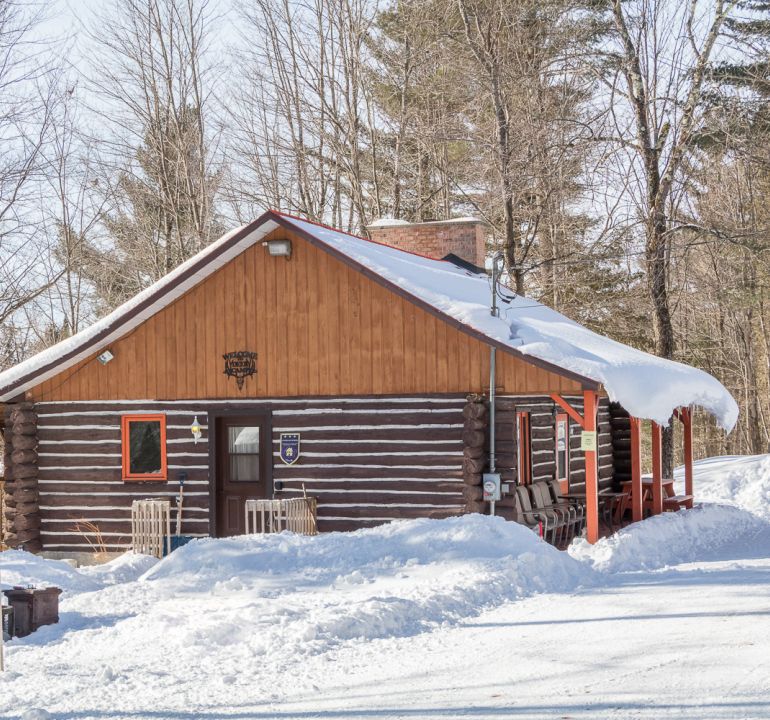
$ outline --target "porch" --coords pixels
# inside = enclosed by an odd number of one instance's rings
[[[585,491],[580,498],[565,493],[564,500],[573,504],[578,500],[583,500],[584,528],[586,540],[593,544],[602,536],[612,533],[626,524],[665,512],[692,508],[694,499],[693,472],[692,410],[688,407],[676,408],[672,421],[681,423],[684,461],[684,494],[676,494],[673,478],[664,478],[662,471],[662,425],[650,420],[652,473],[650,477],[642,477],[642,425],[645,420],[628,415],[627,430],[613,427],[613,441],[628,457],[627,472],[615,472],[612,487],[600,491],[599,482],[596,439],[598,399],[596,391],[586,390],[583,395],[583,413],[579,411],[560,395],[552,393],[551,398],[582,430],[581,449],[584,455],[585,473]],[[559,503],[554,490],[552,498]]]

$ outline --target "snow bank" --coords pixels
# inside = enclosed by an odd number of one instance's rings
[[[119,717],[133,715],[128,708],[163,708],[172,700],[185,707],[207,707],[213,690],[231,698],[255,693],[269,704],[277,678],[295,677],[287,686],[303,686],[303,664],[322,656],[333,664],[337,649],[360,647],[361,643],[406,638],[439,627],[459,624],[491,607],[536,593],[570,591],[593,573],[589,568],[545,543],[525,527],[486,516],[475,515],[441,520],[413,520],[350,533],[333,533],[311,538],[289,534],[194,540],[133,579],[143,562],[124,555],[107,568],[74,570],[63,564],[16,552],[16,579],[36,582],[45,576],[74,591],[62,595],[59,623],[8,643],[9,663],[18,678],[0,677],[0,716],[18,717],[18,707],[43,706],[57,714],[76,697],[90,708],[109,706],[109,714]],[[97,584],[115,580],[116,584],[94,589]]]
[[[82,567],[78,569],[79,573],[100,583],[103,587],[134,581],[157,564],[158,560],[154,557],[130,552],[126,552],[110,561],[102,564]]]
[[[291,534],[196,540],[176,551],[145,574],[142,581],[158,585],[160,592],[174,596],[208,592],[217,597],[245,594],[250,600],[241,610],[262,647],[274,643],[318,651],[343,640],[377,638],[410,635],[479,613],[482,609],[536,593],[570,590],[580,584],[586,573],[579,563],[541,541],[531,530],[499,518],[473,515],[443,520],[416,519],[349,533],[331,533],[312,538]],[[228,642],[230,637],[239,636],[229,615],[216,613],[187,638],[193,645],[203,641]]]
[[[47,574],[72,592],[62,598],[62,622],[13,643],[40,644],[62,639],[71,644],[70,652],[116,668],[139,662],[157,667],[201,665],[213,646],[232,648],[232,663],[242,666],[257,657],[270,656],[274,662],[301,654],[318,654],[347,641],[411,636],[442,625],[456,623],[502,603],[539,593],[569,591],[581,585],[593,572],[584,565],[540,540],[531,530],[499,518],[473,515],[443,520],[412,520],[350,533],[333,533],[312,537],[289,534],[194,540],[133,579],[142,562],[127,557],[114,561],[111,568],[74,570],[66,565],[19,553],[18,580],[37,581],[43,577],[39,563],[61,571]],[[90,638],[83,634],[95,626],[107,626]],[[105,586],[107,580],[119,579],[119,584]]]
[[[575,540],[569,549],[569,555],[603,573],[613,573],[657,569],[683,563],[722,559],[726,557],[752,557],[759,553],[770,554],[770,524],[747,511],[731,506],[709,504],[674,513],[666,513],[630,525],[612,536],[602,539],[591,547],[584,539]]]
[[[520,560],[528,562],[536,557],[546,565],[557,561],[561,554],[540,540],[536,534],[520,525],[499,518],[473,514],[439,521],[427,519],[394,522],[377,527],[348,533],[326,533],[313,538],[290,533],[244,536],[222,539],[197,539],[177,550],[144,575],[144,579],[170,581],[187,590],[199,590],[236,576],[243,582],[260,582],[271,576],[302,578],[302,584],[329,582],[352,573],[374,575],[393,573],[406,567],[427,566],[461,563],[487,564]],[[544,572],[527,573],[546,590],[562,584],[563,575],[554,576]]]
[[[0,553],[0,590],[15,586],[26,586],[43,587],[56,586],[67,592],[75,593],[96,590],[101,588],[102,584],[80,573],[66,562],[45,559],[33,554],[18,550],[11,550]]]
[[[19,550],[10,550],[0,554],[0,589],[6,589],[13,586],[58,587],[68,595],[99,590],[111,585],[128,582],[135,579],[148,570],[157,562],[156,558],[130,553],[126,553],[105,564],[75,568],[66,562],[48,559]]]
[[[704,459],[694,463],[694,490],[697,500],[734,505],[770,521],[770,455],[758,455],[754,456],[727,456]],[[680,467],[675,472],[675,479],[680,483],[678,492],[683,492],[684,469]]]

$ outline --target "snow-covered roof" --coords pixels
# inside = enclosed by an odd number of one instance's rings
[[[465,330],[501,348],[559,372],[604,386],[610,399],[618,402],[633,416],[667,423],[676,407],[697,405],[714,414],[722,427],[730,431],[739,416],[736,402],[721,383],[704,371],[640,351],[589,330],[533,299],[504,292],[508,299],[500,301],[500,317],[490,315],[491,288],[489,278],[447,262],[420,256],[270,210],[255,222],[231,232],[89,328],[0,374],[0,399],[5,400],[59,372],[119,338],[279,226],[286,227]]]
[[[394,218],[383,217],[373,221],[368,227],[377,228],[384,227],[407,226],[411,224],[406,220]]]

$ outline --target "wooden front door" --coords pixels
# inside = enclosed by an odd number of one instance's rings
[[[272,450],[268,415],[258,416],[230,416],[217,418],[216,459],[216,521],[215,536],[220,537],[245,534],[245,500],[252,498],[267,498],[272,496]]]

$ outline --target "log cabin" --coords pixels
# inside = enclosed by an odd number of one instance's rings
[[[136,497],[175,497],[182,481],[186,490],[181,532],[196,537],[242,534],[245,499],[316,496],[318,531],[352,530],[402,518],[439,517],[491,510],[482,494],[482,473],[493,470],[502,477],[502,494],[493,512],[514,520],[515,485],[556,478],[565,490],[586,492],[589,541],[598,538],[597,492],[632,478],[639,483],[639,424],[648,419],[658,429],[675,415],[683,421],[687,443],[692,407],[706,408],[728,429],[738,416],[734,400],[718,381],[700,370],[657,358],[599,335],[543,305],[492,282],[484,270],[486,227],[474,218],[415,224],[396,222],[374,224],[367,239],[272,210],[229,233],[95,324],[0,374],[0,401],[3,407],[7,544],[56,557],[87,550],[95,542],[112,553],[131,547],[130,505]]]

